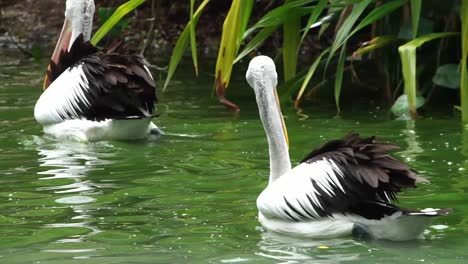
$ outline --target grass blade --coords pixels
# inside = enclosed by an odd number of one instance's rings
[[[422,0],[411,0],[411,8],[412,28],[412,38],[414,39],[417,37],[418,33],[419,22],[420,18],[421,10]]]
[[[301,38],[300,43],[302,43],[307,34],[311,27],[317,20],[327,5],[328,1],[329,0],[319,0],[319,1],[315,6],[308,20],[304,31]]]
[[[358,56],[359,55],[363,55],[372,51],[376,50],[376,49],[384,47],[395,42],[398,39],[394,36],[391,36],[388,35],[384,36],[378,36],[369,41],[363,43],[361,47],[355,51],[353,53],[352,57],[354,58]]]
[[[405,4],[407,0],[392,0],[372,10],[356,27],[344,40],[346,41],[353,35],[358,31],[367,26],[384,17],[388,15]]]
[[[292,16],[294,17],[289,16],[289,18],[285,22],[283,26],[283,49],[282,47],[283,62],[284,80],[286,81],[291,79],[295,76],[296,72],[297,64],[298,52],[300,41],[300,17]],[[286,0],[286,2],[293,2],[290,0]]]
[[[242,9],[241,7],[241,15],[240,32],[243,34],[239,34],[238,43],[238,47],[239,49],[241,44],[244,37],[244,32],[245,32],[249,21],[253,6],[254,0],[244,0],[243,7]]]
[[[300,17],[303,15],[310,13],[309,8],[304,8],[305,5],[316,0],[294,0],[296,1],[291,1],[271,10],[261,18],[251,27],[245,31],[244,38],[246,37],[256,30],[256,29],[271,26],[277,26],[285,23],[284,22],[292,17]]]
[[[407,0],[396,0],[390,1],[374,9],[353,29],[352,28],[361,14],[362,14],[365,9],[372,1],[367,0],[363,0],[354,6],[352,12],[343,24],[343,25],[337,33],[334,43],[332,45],[331,51],[328,59],[327,64],[336,51],[352,36],[360,30],[369,25],[389,14],[397,9],[403,5]]]
[[[235,64],[236,63],[251,52],[252,51],[262,44],[272,33],[276,31],[277,27],[278,26],[269,26],[264,28],[256,35],[255,35],[247,45],[245,45],[244,49],[238,54],[233,63]]]
[[[233,63],[240,46],[243,34],[248,20],[251,13],[251,9],[254,2],[245,4],[245,0],[233,0],[229,11],[224,22],[222,35],[217,59],[215,73],[216,78],[215,81],[215,91],[220,102],[234,111],[238,112],[240,110],[236,105],[229,101],[224,97],[225,91],[228,87],[232,71]]]
[[[198,76],[198,66],[197,51],[195,29],[195,23],[190,23],[190,39],[192,55],[193,65],[194,63],[194,68],[196,76]],[[190,21],[193,21],[194,12],[194,8],[195,0],[191,0],[190,3]]]
[[[442,33],[435,33],[426,35],[415,39],[399,47],[398,50],[399,51],[402,65],[402,72],[404,80],[404,91],[407,96],[409,109],[412,118],[417,118],[416,103],[416,62],[416,48],[428,41],[439,38],[457,35],[459,34],[455,32],[444,32]]]
[[[461,19],[461,27],[462,37],[461,35],[462,43],[462,51],[460,87],[461,91],[461,97],[462,119],[463,122],[468,122],[468,72],[467,68],[468,50],[468,0],[462,0],[460,11]]]
[[[208,4],[209,0],[204,0],[197,9],[193,16],[193,20],[189,21],[187,25],[184,30],[179,37],[174,48],[169,65],[168,72],[164,86],[163,91],[166,89],[184,53],[184,52],[188,45],[188,41],[190,28],[190,23],[196,25],[204,7]]]
[[[345,20],[341,27],[336,34],[334,42],[332,44],[330,52],[327,61],[327,66],[335,53],[342,45],[351,35],[349,34],[351,31],[354,25],[358,19],[362,14],[367,7],[373,0],[364,0],[354,5],[352,10],[348,17]]]
[[[112,15],[98,30],[94,35],[90,41],[93,45],[97,45],[102,38],[122,19],[125,15],[132,11],[145,2],[145,0],[131,0],[118,7],[114,13]]]
[[[303,94],[315,71],[319,64],[322,58],[329,50],[330,49],[325,49],[315,60],[310,67],[300,88],[297,96],[295,100],[295,107],[298,108],[299,108],[299,104]]]
[[[337,115],[339,115],[341,110],[340,109],[340,97],[342,85],[343,75],[344,71],[344,67],[346,56],[346,41],[342,46],[339,58],[337,67],[336,74],[334,89],[334,94],[336,107],[337,111]]]
[[[234,59],[235,54],[238,48],[238,44],[240,29],[240,17],[242,4],[242,0],[234,0],[223,24],[223,29],[217,60],[215,74],[217,82],[221,82],[220,85],[222,85],[224,90],[228,87]]]

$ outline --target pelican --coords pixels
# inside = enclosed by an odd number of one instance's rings
[[[386,240],[401,241],[421,238],[425,229],[436,216],[448,214],[452,209],[438,209],[428,208],[421,210],[401,208],[391,202],[396,201],[396,194],[406,188],[415,187],[416,182],[429,183],[426,179],[418,175],[407,165],[390,156],[389,151],[399,148],[397,146],[378,142],[374,137],[362,138],[356,133],[351,133],[340,139],[328,142],[305,157],[298,166],[291,168],[288,150],[288,138],[276,91],[277,75],[274,62],[267,56],[258,56],[251,60],[246,75],[247,82],[254,90],[261,120],[266,133],[269,147],[270,173],[268,185],[257,198],[258,216],[259,222],[268,230],[294,236],[317,238],[327,238],[354,235]]]
[[[139,56],[100,51],[89,42],[91,35],[95,6],[93,0],[66,0],[66,7],[64,24],[51,59],[49,67],[44,81],[44,91],[35,105],[34,114],[35,118],[43,127],[45,133],[59,138],[70,137],[85,141],[91,141],[107,139],[127,140],[144,138],[150,134],[161,134],[161,130],[151,121],[157,100],[155,83],[144,59]]]

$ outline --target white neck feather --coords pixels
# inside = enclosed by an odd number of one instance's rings
[[[270,174],[269,183],[273,182],[291,169],[291,166],[288,148],[283,129],[280,111],[276,105],[276,100],[273,94],[263,93],[267,90],[262,90],[256,97],[260,115],[268,140],[270,164]]]
[[[71,22],[72,30],[72,34],[69,49],[79,35],[83,33],[84,41],[89,41],[91,37],[92,30],[93,20],[95,9],[94,0],[68,0],[66,6],[65,17]]]
[[[270,178],[269,183],[273,182],[281,176],[291,170],[291,165],[289,156],[288,147],[283,126],[282,114],[276,101],[275,92],[277,81],[277,77],[275,67],[273,61],[269,58],[264,56],[260,56],[253,59],[250,64],[246,76],[249,83],[253,88],[255,92],[261,120],[263,124],[267,137],[269,146],[270,166]]]

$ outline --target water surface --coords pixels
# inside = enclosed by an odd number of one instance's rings
[[[319,240],[291,238],[264,231],[257,222],[255,200],[268,181],[268,151],[265,136],[261,126],[252,92],[243,79],[243,72],[237,72],[230,90],[231,98],[240,104],[242,111],[238,115],[228,112],[211,97],[212,76],[205,73],[198,79],[193,79],[191,65],[182,66],[169,89],[162,95],[158,111],[162,115],[155,121],[169,134],[157,140],[130,142],[105,141],[93,143],[58,140],[45,136],[33,117],[33,107],[40,93],[44,65],[2,54],[0,66],[0,263],[383,263],[466,263],[468,258],[467,221],[468,161],[468,134],[462,133],[459,121],[447,118],[430,117],[414,122],[389,120],[384,114],[371,111],[348,112],[340,119],[334,118],[334,112],[304,111],[310,118],[304,119],[290,107],[283,109],[290,137],[292,162],[296,163],[316,146],[354,130],[364,135],[374,135],[401,145],[402,149],[396,152],[396,157],[405,160],[433,183],[400,194],[400,205],[411,207],[454,207],[454,214],[439,219],[426,231],[426,239],[401,243],[346,238]],[[206,66],[201,72],[208,72],[212,69]]]

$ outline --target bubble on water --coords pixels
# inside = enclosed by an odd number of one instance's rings
[[[55,200],[55,202],[65,204],[81,204],[88,203],[96,201],[94,198],[86,196],[69,196],[71,197],[66,197],[60,198]]]
[[[449,226],[440,224],[438,225],[432,225],[431,227],[434,229],[439,230],[443,230],[449,228],[447,227]]]

